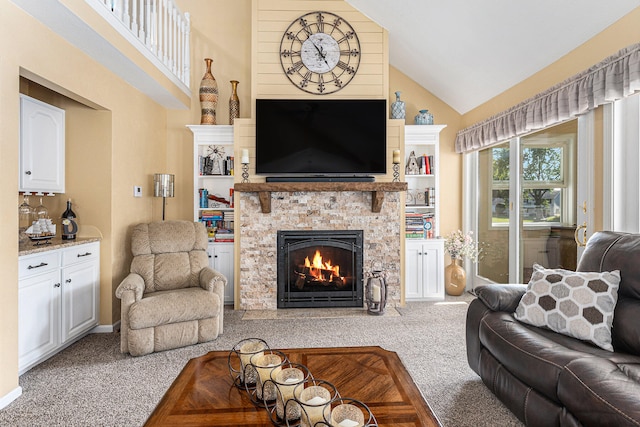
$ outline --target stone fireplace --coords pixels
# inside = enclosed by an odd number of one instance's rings
[[[363,230],[279,230],[277,236],[277,308],[317,307],[363,307],[363,293],[362,276]]]
[[[296,237],[300,232],[319,231],[321,236],[332,231],[362,232],[362,274],[370,272],[373,261],[381,261],[385,270],[389,305],[395,306],[400,304],[401,228],[401,191],[406,191],[406,183],[244,183],[235,185],[235,200],[239,213],[236,225],[236,241],[239,251],[239,274],[237,284],[236,308],[245,310],[274,309],[281,308],[278,295],[278,275],[295,273],[279,272],[278,253],[278,231],[291,231]],[[354,289],[357,294],[363,289],[362,277],[354,277]],[[328,279],[330,283],[318,286],[338,286],[338,282]],[[321,306],[345,306],[324,301]],[[359,299],[350,306],[363,306],[363,299]],[[332,255],[323,255],[324,259],[332,259]],[[352,263],[351,259],[340,263]],[[306,246],[305,242],[295,247]]]

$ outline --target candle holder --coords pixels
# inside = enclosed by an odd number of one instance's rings
[[[248,163],[242,163],[242,183],[249,183],[249,167]]]
[[[371,427],[378,426],[377,420],[367,405],[360,401],[352,398],[338,398],[333,402],[334,404],[330,416],[328,426],[335,426],[346,425],[356,427]]]
[[[400,181],[399,176],[400,176],[399,171],[399,163],[394,163],[392,167],[393,167],[393,182],[398,182]]]
[[[308,368],[303,364],[287,362],[281,366],[281,370],[277,372],[271,371],[271,382],[276,386],[276,396],[275,405],[271,406],[266,406],[273,424],[283,426],[288,422],[300,419],[301,413],[300,407],[296,402],[292,400],[294,396],[294,390],[296,386],[313,378]]]
[[[265,407],[274,406],[276,398],[276,386],[271,379],[272,373],[276,374],[281,371],[283,365],[288,364],[288,358],[283,352],[276,350],[265,350],[261,353],[257,353],[250,358],[250,364],[257,373],[255,389],[246,389],[249,397],[255,405]]]
[[[273,425],[283,427],[315,427],[324,426],[329,427],[346,425],[364,427],[378,426],[376,419],[366,404],[353,398],[342,398],[334,385],[327,381],[315,379],[307,367],[298,363],[292,363],[286,354],[278,350],[272,350],[264,340],[257,338],[248,338],[238,342],[228,354],[228,368],[236,389],[244,389],[254,405],[265,408]]]
[[[285,412],[289,405],[297,404],[300,408],[300,421],[299,426],[304,427],[314,427],[326,422],[330,418],[331,408],[331,404],[340,396],[335,386],[328,381],[312,379],[311,378],[306,381],[297,385],[294,389],[294,394],[293,399],[289,400],[285,406]],[[286,426],[290,426],[288,419]]]
[[[248,390],[254,388],[257,380],[257,372],[250,362],[252,356],[259,354],[264,354],[264,350],[269,350],[269,346],[264,340],[257,338],[249,338],[242,340],[235,345],[228,356],[228,366],[230,374],[236,387]]]

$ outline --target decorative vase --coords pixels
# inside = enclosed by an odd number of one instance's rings
[[[418,114],[415,116],[414,121],[416,125],[432,125],[434,122],[433,116],[428,110],[424,109],[425,110],[420,110]]]
[[[450,264],[445,269],[445,290],[448,295],[459,296],[463,294],[466,288],[466,274],[464,268],[460,264],[460,260],[456,258],[452,258]]]
[[[406,112],[405,107],[405,102],[400,100],[400,96],[401,92],[399,91],[395,91],[396,100],[391,105],[391,119],[405,119]]]
[[[229,124],[233,126],[235,118],[238,118],[240,113],[240,103],[239,98],[237,94],[237,86],[240,81],[234,80],[230,80],[232,90],[232,94],[229,100]]]
[[[206,71],[201,81],[199,93],[201,108],[201,124],[208,125],[216,125],[216,111],[218,99],[218,87],[215,79],[211,72],[212,59],[208,58],[205,58],[206,67]]]

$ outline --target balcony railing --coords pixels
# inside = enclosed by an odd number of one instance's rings
[[[189,89],[190,83],[190,59],[189,55],[190,35],[190,22],[188,13],[182,13],[172,0],[84,0],[102,15],[139,50],[155,63],[158,68],[170,77],[174,77]]]

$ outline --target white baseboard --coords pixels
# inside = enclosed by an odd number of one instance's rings
[[[20,396],[21,396],[22,392],[22,388],[19,386],[13,390],[6,395],[1,397],[0,400],[0,410],[1,410],[7,406]]]
[[[98,325],[89,331],[89,333],[112,333],[120,330],[120,321],[117,321],[117,322],[111,325]]]

